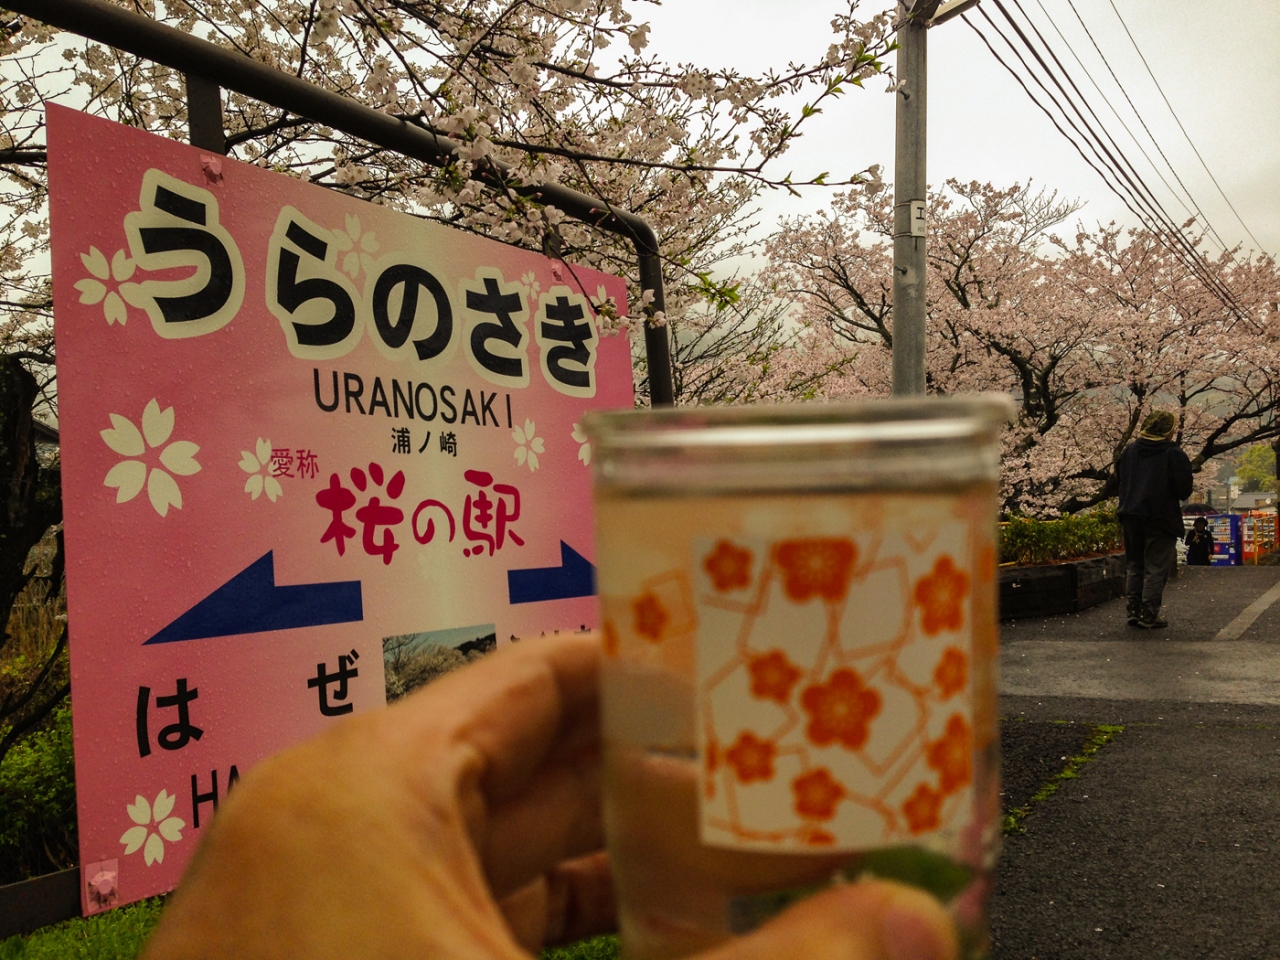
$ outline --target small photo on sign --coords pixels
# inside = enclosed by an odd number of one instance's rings
[[[495,624],[478,625],[403,634],[382,638],[387,703],[391,703],[434,679],[492,651],[496,645]]]

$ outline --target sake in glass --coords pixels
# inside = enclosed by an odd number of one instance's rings
[[[638,960],[682,957],[749,931],[795,900],[827,885],[871,874],[921,885],[947,903],[959,926],[965,960],[987,956],[986,909],[999,843],[996,551],[1000,431],[1013,412],[1007,397],[969,397],[591,414],[586,424],[593,446],[598,578],[606,658],[602,678],[606,832],[615,875],[624,958]]]

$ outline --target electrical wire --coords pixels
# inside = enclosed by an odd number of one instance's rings
[[[1108,1],[1124,29],[1126,34],[1182,133],[1221,196],[1245,231],[1258,247],[1260,252],[1264,250],[1261,244],[1246,225],[1212,173],[1173,108],[1128,28],[1113,0]]]
[[[1104,126],[1102,130],[1110,144],[1109,148],[1029,39],[999,0],[992,0],[1010,24],[1042,69],[1046,73],[1079,118],[1116,172],[1120,175],[1147,212],[1159,222],[1192,261],[1200,267],[1198,274],[1204,282],[1208,282],[1238,310],[1239,305],[1197,248],[1177,225],[1128,159]],[[1094,124],[1101,126],[1101,121],[1044,37],[1022,8],[1019,0],[1011,0],[1065,80],[1092,118]]]
[[[1206,236],[1211,237],[1221,251],[1225,252],[1228,248],[1179,177],[1138,111],[1087,27],[1071,0],[1068,3],[1087,36],[1125,98],[1134,114],[1182,191],[1186,199],[1174,188],[1107,95],[1057,24],[1041,0],[1035,0],[1041,12],[1065,46],[1094,89],[1169,193],[1179,203],[1189,216],[1198,218],[1206,227]]]
[[[998,0],[994,0],[996,7],[1009,23],[1025,48],[1059,92],[1056,96],[1026,60],[1017,46],[981,6],[978,11],[1017,59],[1025,72],[1061,116],[1062,122],[1030,88],[1016,69],[998,52],[990,39],[967,15],[961,16],[999,62],[1013,77],[1059,132],[1162,245],[1166,247],[1238,318],[1244,313],[1230,292],[1148,189],[1108,132],[1109,148],[1093,126],[1100,123],[1094,110],[1085,102],[1093,123],[1085,115],[1019,25]],[[1048,50],[1049,56],[1065,75],[1065,69],[1034,25],[1032,30]],[[1077,86],[1067,74],[1067,83],[1080,99],[1084,99]],[[1059,95],[1072,107],[1070,113],[1060,100]],[[1063,122],[1076,134],[1074,138],[1063,126]],[[1072,120],[1072,111],[1080,121]]]

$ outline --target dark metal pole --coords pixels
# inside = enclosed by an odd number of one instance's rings
[[[100,0],[4,0],[8,9],[178,70],[205,78],[216,77],[220,85],[424,162],[438,166],[451,160],[460,144],[433,131],[370,108],[261,63]],[[664,302],[657,238],[649,224],[632,213],[616,209],[604,201],[557,185],[526,186],[511,182],[511,168],[491,158],[488,169],[477,167],[473,177],[490,185],[543,201],[597,228],[628,238],[636,248],[642,289],[653,289],[657,310]],[[652,404],[660,406],[672,405],[674,396],[667,329],[646,324],[645,337]]]
[[[185,75],[188,117],[189,140],[192,145],[221,154],[226,154],[226,141],[220,88],[217,84],[189,71]]]

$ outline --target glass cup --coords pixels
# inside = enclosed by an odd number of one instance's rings
[[[798,898],[830,884],[870,874],[922,885],[948,904],[961,930],[963,958],[988,954],[985,915],[999,843],[996,551],[1000,432],[1014,410],[1005,396],[589,413],[586,427],[593,443],[598,580],[606,658],[602,678],[606,832],[614,869],[624,956],[630,960],[682,957],[749,931]]]

